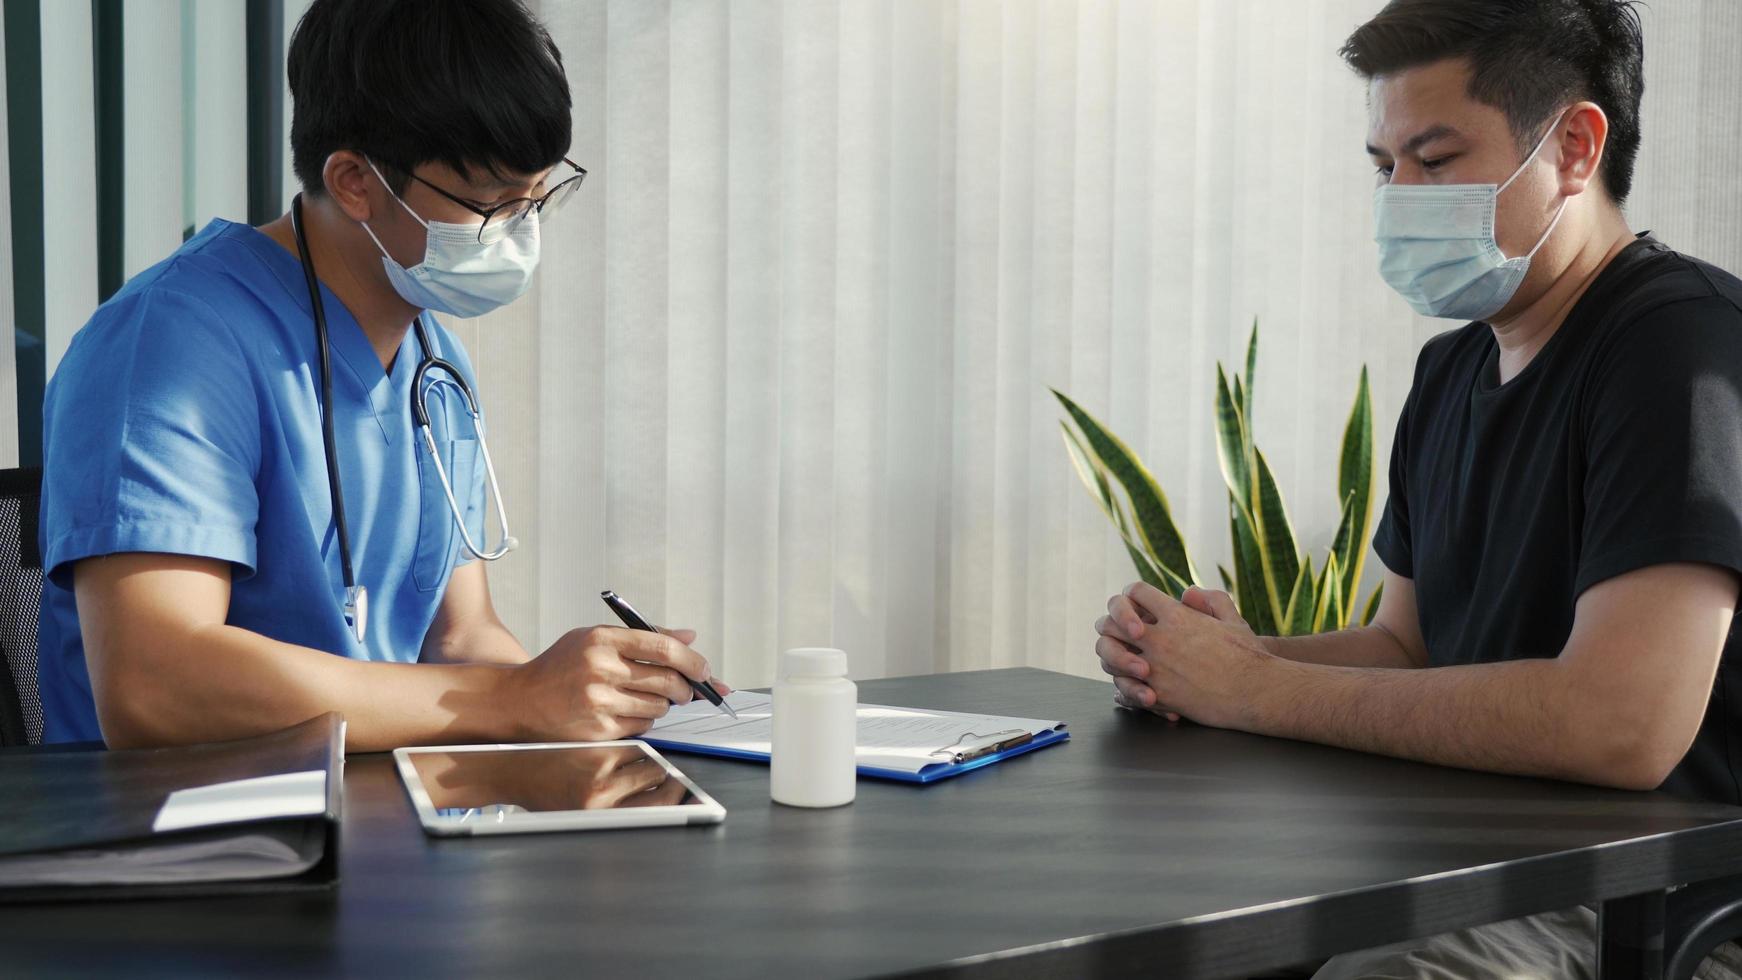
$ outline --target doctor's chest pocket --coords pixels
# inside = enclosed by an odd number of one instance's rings
[[[414,582],[420,591],[433,591],[445,586],[448,573],[455,563],[461,541],[454,510],[464,517],[469,511],[479,464],[477,438],[441,439],[436,440],[453,494],[452,508],[427,445],[420,438],[416,447],[419,489],[419,526],[413,569]]]

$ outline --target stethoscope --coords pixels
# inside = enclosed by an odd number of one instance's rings
[[[414,426],[423,436],[466,551],[485,562],[500,559],[519,544],[508,532],[508,521],[485,436],[485,425],[474,393],[454,364],[433,355],[421,313],[413,322],[421,357],[413,377],[410,397]],[[473,424],[502,533],[501,543],[489,551],[481,550],[470,535],[434,437],[428,405],[429,395],[445,386],[459,393]],[[345,619],[359,642],[364,642],[368,613],[368,589],[355,581],[331,409],[332,389],[329,335],[317,276],[308,250],[302,222],[302,194],[293,197],[291,213],[293,230],[313,310],[320,367],[322,432],[331,503],[344,583],[342,606]],[[432,372],[441,372],[444,376],[431,377]]]

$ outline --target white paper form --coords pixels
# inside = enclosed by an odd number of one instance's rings
[[[857,707],[857,765],[915,773],[928,766],[950,762],[949,752],[958,752],[1025,734],[1036,736],[1063,727],[1063,722],[863,704]],[[772,702],[770,695],[733,691],[726,700],[740,715],[736,721],[703,699],[673,708],[645,736],[660,742],[765,755],[771,752]]]
[[[323,769],[244,779],[170,792],[155,819],[152,830],[157,833],[283,817],[315,816],[324,813],[327,803],[327,774]]]

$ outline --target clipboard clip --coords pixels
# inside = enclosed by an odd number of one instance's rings
[[[966,733],[952,743],[930,753],[934,757],[940,757],[952,764],[959,764],[1016,747],[1032,741],[1034,734],[1022,729],[1013,729],[984,735],[971,732]],[[980,739],[989,740],[980,744],[966,746],[962,743]]]

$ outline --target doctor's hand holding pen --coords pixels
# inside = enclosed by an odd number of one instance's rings
[[[713,677],[710,664],[690,647],[696,633],[686,630],[647,632],[621,627],[599,626],[569,631],[533,660],[512,668],[506,680],[513,692],[509,703],[519,706],[517,725],[526,740],[606,740],[635,737],[646,732],[674,704],[687,704],[695,695],[690,682],[711,683],[723,693],[726,685]]]

